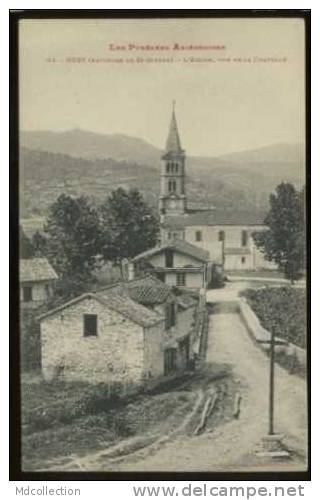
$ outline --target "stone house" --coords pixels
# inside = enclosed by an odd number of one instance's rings
[[[31,309],[39,307],[51,298],[53,293],[53,287],[58,278],[57,274],[46,258],[32,258],[30,259],[20,259],[20,271],[19,275],[20,287],[20,302],[22,307]]]
[[[163,341],[164,357],[164,373],[187,368],[190,360],[193,356],[192,348],[196,335],[195,327],[199,298],[198,294],[191,294],[182,288],[170,286],[150,274],[142,277],[121,282],[106,289],[111,293],[118,293],[129,297],[136,302],[157,312],[165,319],[165,325]],[[166,358],[171,356],[174,359],[170,366]]]
[[[164,241],[158,246],[144,252],[138,255],[132,259],[132,264],[137,268],[142,265],[145,266],[156,275],[158,279],[171,286],[184,287],[194,289],[198,289],[204,286],[206,278],[206,270],[209,259],[209,252],[180,239]]]
[[[66,303],[59,307],[40,316],[42,360],[42,372],[46,380],[62,375],[65,380],[77,380],[95,383],[103,382],[110,383],[115,382],[141,384],[148,379],[156,378],[187,367],[191,353],[194,330],[194,320],[197,304],[197,300],[190,296],[176,295],[172,289],[153,277],[147,277],[127,283],[121,283],[83,295]]]
[[[224,266],[224,270],[253,270],[261,268],[272,269],[276,267],[274,263],[268,262],[260,251],[255,245],[252,235],[255,231],[261,231],[265,229],[263,217],[251,211],[231,210],[212,208],[198,210],[189,208],[188,203],[186,180],[186,157],[185,152],[182,148],[174,109],[173,109],[165,151],[161,159],[162,163],[160,178],[159,212],[161,225],[160,237],[162,242],[179,239],[183,240],[207,252],[211,261]]]

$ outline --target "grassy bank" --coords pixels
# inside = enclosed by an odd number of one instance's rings
[[[225,367],[211,365],[203,368],[201,372],[186,374],[174,383],[164,384],[146,393],[133,396],[124,400],[108,399],[105,386],[75,383],[61,383],[49,384],[39,379],[26,380],[22,381],[23,454],[25,470],[35,470],[51,468],[75,455],[80,457],[99,450],[108,449],[124,440],[141,436],[147,437],[168,435],[192,412],[200,391],[205,391],[211,386],[217,387],[223,396],[215,418],[223,418],[226,404],[230,414],[233,401],[233,382]]]
[[[261,289],[248,289],[241,294],[246,297],[249,304],[259,319],[263,327],[270,331],[274,331],[275,335],[302,348],[306,348],[306,293],[304,289],[298,289],[290,287],[268,287]]]

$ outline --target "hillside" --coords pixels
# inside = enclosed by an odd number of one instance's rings
[[[82,195],[91,196],[101,201],[114,189],[120,186],[126,189],[133,187],[140,188],[149,203],[155,206],[157,202],[158,177],[156,170],[142,164],[128,163],[111,159],[101,160],[87,160],[83,158],[77,158],[66,155],[42,151],[36,151],[22,148],[20,154],[20,186],[21,194],[20,201],[22,217],[28,217],[38,215],[44,216],[49,205],[62,193],[77,196]]]
[[[161,150],[142,139],[121,134],[99,134],[79,129],[74,129],[64,132],[40,131],[21,131],[20,136],[20,145],[32,150],[63,154],[74,157],[92,160],[101,159],[111,159],[132,163],[145,164],[151,167],[158,168],[160,164]],[[291,179],[299,177],[299,170],[303,169],[305,163],[304,152],[302,145],[296,144],[273,144],[255,150],[236,152],[218,157],[207,157],[191,156],[187,150],[188,168],[198,168],[204,172],[219,168],[229,168],[234,167],[248,171],[253,171],[257,174],[262,171],[264,175],[273,176],[277,179],[283,175]]]
[[[21,141],[20,167],[21,175],[21,208],[23,217],[45,216],[48,206],[63,192],[73,195],[83,194],[94,197],[100,202],[115,188],[121,186],[125,188],[135,187],[142,191],[145,198],[152,206],[156,207],[159,193],[159,171],[161,151],[141,139],[120,135],[101,135],[76,129],[68,132],[59,133],[51,132],[21,132]],[[218,206],[222,208],[247,209],[262,211],[266,210],[269,194],[280,181],[289,181],[300,187],[304,182],[304,160],[300,146],[284,144],[213,158],[199,157],[188,157],[186,162],[188,199],[192,203]]]
[[[115,160],[142,163],[147,163],[151,166],[155,166],[159,164],[160,150],[141,139],[120,134],[107,135],[99,134],[79,129],[74,129],[64,132],[40,131],[20,132],[20,142],[21,146],[34,150],[63,154],[78,158],[91,159],[91,160],[111,158]]]

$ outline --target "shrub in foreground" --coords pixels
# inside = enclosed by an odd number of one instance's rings
[[[291,287],[272,287],[254,290],[250,289],[243,292],[243,294],[259,319],[263,327],[270,331],[274,331],[275,335],[301,347],[306,348],[306,299],[305,290]]]

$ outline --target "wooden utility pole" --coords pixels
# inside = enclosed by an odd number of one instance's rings
[[[269,398],[268,421],[268,434],[262,440],[262,451],[257,452],[257,456],[284,458],[289,456],[289,452],[282,446],[282,435],[274,433],[274,406],[275,384],[275,345],[287,345],[287,342],[280,339],[276,339],[275,334],[275,328],[271,326],[270,340],[261,342],[269,345]]]
[[[275,344],[275,337],[273,329],[272,329],[271,333],[270,346],[270,367],[269,390],[269,430],[268,434],[273,436],[274,432],[274,366]]]
[[[269,358],[270,362],[269,369],[269,396],[268,435],[274,435],[274,404],[275,382],[275,345],[287,345],[287,342],[282,340],[276,340],[275,337],[274,328],[271,328],[271,333],[270,340],[265,341],[261,341],[261,343],[268,344],[270,345],[269,352]]]

